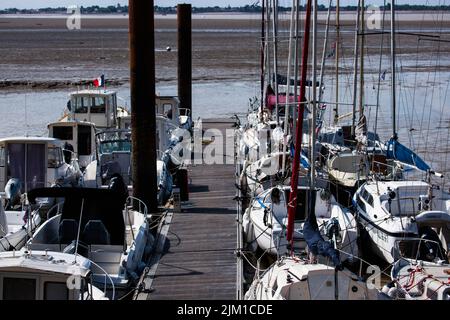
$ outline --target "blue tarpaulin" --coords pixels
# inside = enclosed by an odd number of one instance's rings
[[[301,156],[300,161],[301,166],[306,169],[309,169],[310,165],[309,166],[309,161],[307,156],[302,149],[300,155]],[[290,154],[293,159],[294,157],[294,151],[295,149],[293,143],[291,143],[290,150]]]
[[[391,138],[387,144],[387,155],[386,153],[388,159],[393,159],[404,163],[410,165],[417,167],[420,170],[426,171],[430,169],[430,166],[423,161],[419,156],[405,146],[400,143],[395,139]]]

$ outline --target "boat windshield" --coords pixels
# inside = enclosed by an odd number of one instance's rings
[[[118,130],[116,131],[108,131],[102,132],[97,134],[97,139],[99,147],[99,153],[101,154],[115,152],[131,152],[131,130]]]
[[[100,144],[99,148],[99,152],[102,154],[106,153],[119,152],[130,152],[131,150],[131,141],[127,140],[111,140],[107,141],[102,141]]]

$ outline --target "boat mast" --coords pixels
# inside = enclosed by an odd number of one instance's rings
[[[266,67],[267,71],[266,74],[268,77],[268,84],[272,84],[273,83],[272,79],[271,62],[270,64],[271,59],[270,50],[270,20],[271,22],[270,15],[271,9],[270,0],[264,0],[262,1],[266,1]]]
[[[305,94],[306,86],[307,69],[309,45],[310,26],[311,14],[311,4],[312,0],[307,0],[306,10],[305,27],[303,42],[300,90],[300,101],[298,105],[298,114],[295,145],[294,156],[292,167],[292,172],[289,202],[288,207],[287,241],[292,242],[292,238],[294,226],[294,220],[297,203],[297,196],[298,174],[300,161],[301,143],[302,143],[303,119],[306,100]]]
[[[364,96],[364,48],[365,38],[364,34],[365,30],[364,26],[365,22],[364,15],[365,8],[364,7],[364,0],[361,0],[361,5],[360,10],[361,14],[360,23],[360,33],[361,37],[360,42],[360,81],[359,102],[359,116],[362,117],[364,113],[364,100],[363,102]]]
[[[310,188],[308,212],[312,209],[312,191],[315,185],[315,145],[316,137],[317,115],[317,85],[316,87],[317,79],[317,17],[318,19],[317,10],[317,0],[313,0],[313,12],[312,53],[312,84],[313,88],[312,97],[311,123],[310,130]],[[319,95],[320,98],[320,92]]]
[[[273,31],[274,53],[274,69],[275,87],[274,89],[276,98],[275,105],[276,118],[277,126],[279,123],[279,101],[278,78],[278,38],[277,40],[278,34],[277,28],[278,20],[278,0],[273,0]]]
[[[329,0],[328,7],[325,33],[321,64],[320,74],[319,79],[319,96],[317,100],[319,104],[320,103],[321,103],[323,95],[322,85],[325,71],[325,61],[327,57],[326,53],[328,44],[328,40],[330,23],[332,0]],[[320,120],[322,120],[324,113],[324,111],[320,111]]]
[[[395,0],[391,0],[391,102],[392,112],[393,138],[397,140],[396,119],[396,87],[395,89],[396,83],[396,72],[395,68],[396,64],[395,45]]]
[[[298,97],[298,85],[297,87],[298,79],[298,73],[299,65],[298,67],[299,59],[298,60],[299,52],[299,21],[300,17],[299,13],[300,9],[299,10],[300,4],[300,0],[296,0],[296,7],[295,30],[295,46],[294,51],[295,49],[294,60],[294,101],[296,106],[299,100]],[[296,128],[297,110],[294,106],[293,109],[293,124],[292,133],[296,132]]]
[[[283,148],[282,165],[282,173],[285,174],[286,160],[286,155],[285,151],[286,149],[287,139],[289,127],[290,101],[291,83],[290,79],[291,75],[291,70],[292,50],[293,34],[294,22],[295,4],[296,0],[293,0],[292,3],[291,13],[290,28],[289,38],[288,55],[287,78],[286,96],[285,111],[284,134]]]
[[[265,49],[266,45],[265,40],[265,2],[264,0],[262,1],[261,16],[261,52],[260,69],[261,67],[260,73],[261,71],[260,80],[261,84],[260,85],[260,112],[262,115],[262,112],[264,108],[264,95],[265,77],[264,73],[265,69]]]
[[[334,120],[334,124],[336,125],[338,121],[339,117],[339,57],[340,51],[339,53],[340,37],[340,4],[339,0],[336,0],[336,32],[335,53],[335,76],[336,80],[335,93],[335,99]]]
[[[358,59],[359,37],[359,28],[360,14],[360,10],[361,0],[358,1],[357,10],[356,23],[355,34],[354,57],[354,73],[353,86],[354,84],[353,93],[353,102],[352,119],[351,134],[353,140],[355,136],[356,111],[357,97],[357,91],[358,63]]]

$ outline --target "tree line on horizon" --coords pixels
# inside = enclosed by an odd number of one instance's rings
[[[234,7],[229,6],[223,7],[218,6],[210,7],[192,7],[192,13],[231,13],[235,12],[240,13],[256,13],[261,12],[261,6],[257,5],[244,5],[246,6]],[[81,6],[80,8],[81,14],[128,14],[128,6],[123,6],[118,4],[115,6],[111,6],[101,7],[96,5],[87,7]],[[54,8],[46,7],[48,8],[32,9],[23,9],[11,8],[0,10],[0,14],[52,14],[50,13],[56,14],[67,13],[67,7],[60,7]],[[396,5],[396,10],[403,11],[450,11],[450,5],[420,5],[402,4],[400,5]],[[155,6],[155,13],[162,14],[176,14],[176,6],[169,7]],[[339,8],[343,11],[356,11],[357,7],[349,5],[351,6],[342,6]],[[281,12],[290,11],[292,7],[280,7],[277,9]],[[323,5],[318,6],[319,11],[324,11],[328,10],[328,6]],[[390,10],[390,4],[388,4],[385,9]],[[301,10],[304,11],[304,6],[301,6]],[[379,8],[383,9],[383,5]]]

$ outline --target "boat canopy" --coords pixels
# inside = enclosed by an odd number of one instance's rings
[[[400,143],[395,139],[391,138],[387,144],[387,159],[392,159],[417,167],[419,170],[426,171],[430,170],[430,166],[426,163],[416,154],[405,146]]]

